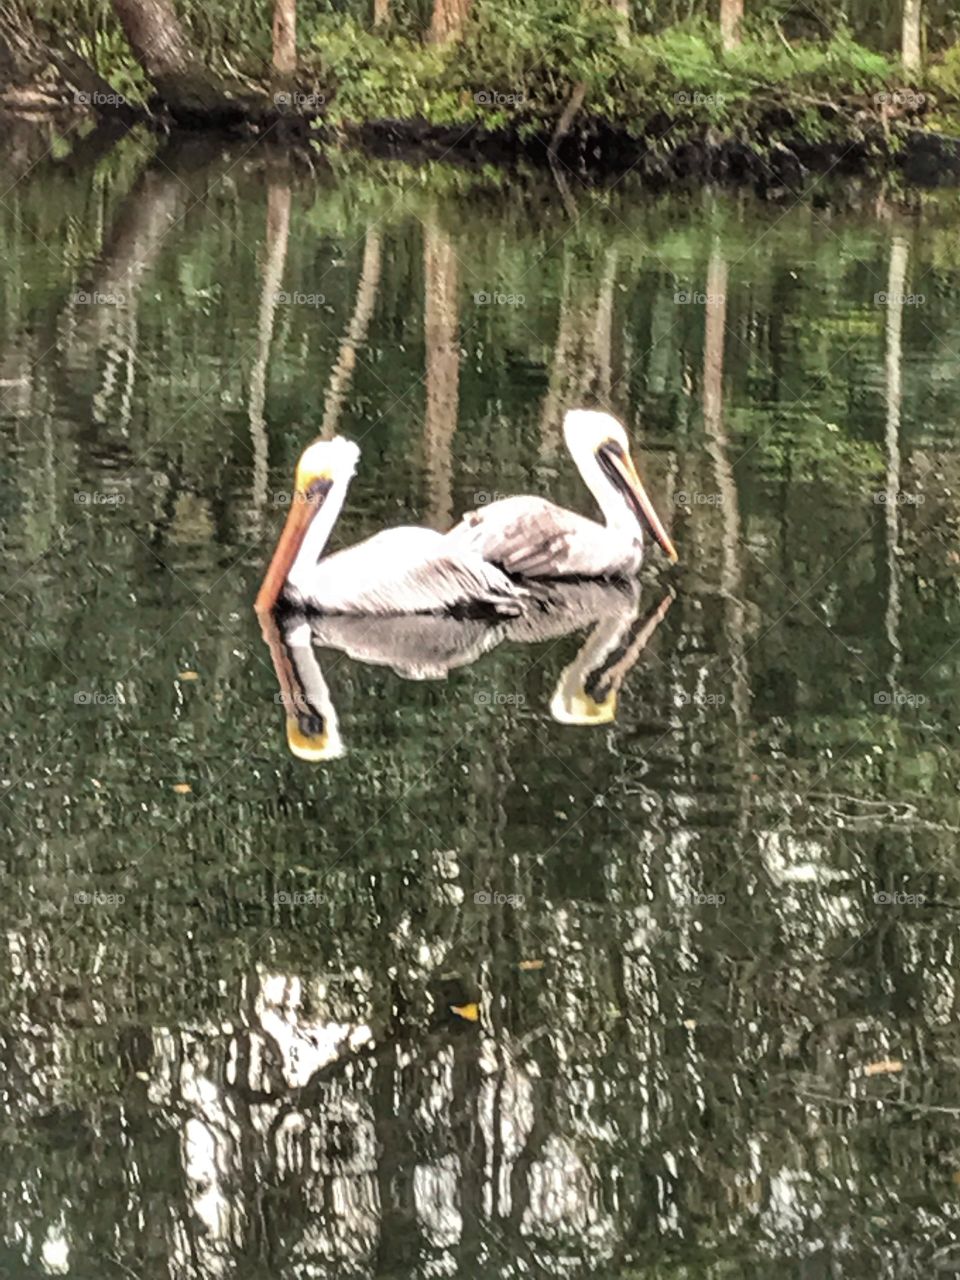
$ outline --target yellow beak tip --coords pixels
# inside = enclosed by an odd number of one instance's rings
[[[566,724],[582,726],[609,724],[614,722],[617,708],[617,694],[614,690],[601,702],[594,701],[585,691],[581,690],[572,695],[566,695],[559,689],[551,703],[551,713],[556,721]]]
[[[296,758],[309,762],[323,761],[337,758],[343,754],[343,746],[338,734],[327,732],[319,734],[307,734],[302,731],[296,719],[287,719],[286,731],[288,747]]]

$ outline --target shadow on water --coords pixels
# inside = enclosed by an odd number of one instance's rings
[[[906,213],[865,192],[771,209],[738,197],[579,193],[576,221],[553,192],[435,168],[427,172],[340,161],[314,175],[294,173],[265,154],[152,155],[135,135],[90,170],[29,152],[0,208],[0,604],[7,620],[0,777],[5,826],[0,1023],[6,1159],[0,1178],[0,1271],[12,1275],[183,1277],[428,1276],[926,1276],[958,1265],[957,870],[960,794],[957,564],[960,243],[949,199]],[[627,422],[650,489],[682,553],[675,601],[656,588],[546,606],[529,629],[410,624],[356,636],[348,620],[274,618],[263,643],[250,608],[285,510],[294,460],[316,432],[361,440],[365,457],[341,536],[348,543],[395,523],[444,524],[503,493],[543,493],[580,510],[586,503],[561,445],[564,408],[601,403]],[[338,727],[344,758],[318,769],[292,756],[278,734],[277,677],[302,746]],[[591,730],[550,716],[550,707],[599,713]]]

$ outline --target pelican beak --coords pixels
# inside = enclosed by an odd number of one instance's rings
[[[609,724],[615,721],[617,702],[617,690],[611,690],[602,701],[598,702],[591,697],[584,688],[567,689],[562,677],[550,704],[550,713],[558,723],[582,726]]]
[[[298,465],[289,513],[255,602],[255,611],[262,615],[273,609],[282,594],[287,578],[299,552],[310,524],[322,506],[333,483],[333,477],[329,471],[317,471],[304,465],[304,461],[311,449],[307,447]]]
[[[629,453],[614,441],[607,441],[597,450],[601,465],[611,480],[623,494],[637,518],[644,524],[661,547],[671,563],[676,563],[679,558],[677,551],[658,515],[637,473]]]
[[[294,713],[288,709],[286,724],[287,743],[292,754],[299,759],[309,762],[327,761],[341,757],[344,753],[344,748],[335,717],[325,718],[312,709],[305,708]]]

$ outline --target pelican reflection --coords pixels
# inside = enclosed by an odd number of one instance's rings
[[[344,751],[336,710],[318,658],[318,649],[334,651],[365,665],[386,667],[408,680],[441,680],[457,669],[467,667],[504,642],[536,646],[583,630],[587,633],[574,659],[562,669],[549,704],[550,715],[559,723],[581,726],[611,723],[615,719],[619,689],[676,597],[671,588],[653,608],[642,612],[639,585],[634,580],[533,583],[523,616],[487,620],[431,615],[374,618],[345,615],[312,615],[290,608],[260,614],[263,637],[269,647],[285,711],[287,743],[294,756],[313,762],[338,758]]]

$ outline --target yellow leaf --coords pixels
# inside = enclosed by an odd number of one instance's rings
[[[172,790],[178,794],[188,794],[192,792],[192,788],[191,784],[182,781],[181,783],[173,784]]]
[[[479,1020],[479,1007],[477,1003],[472,1002],[464,1005],[451,1005],[450,1008],[453,1013],[467,1021],[476,1022]]]

